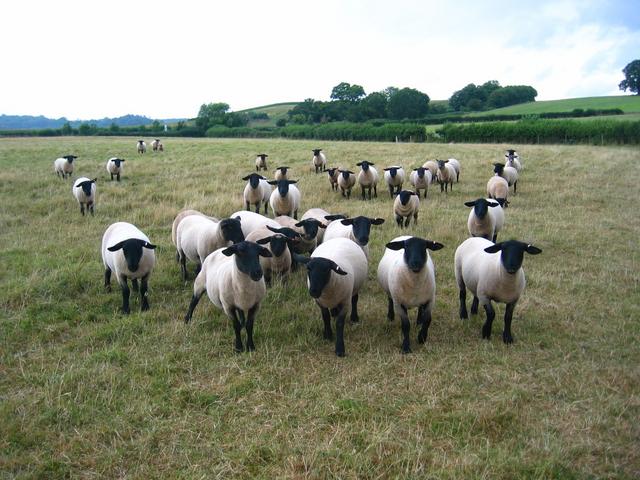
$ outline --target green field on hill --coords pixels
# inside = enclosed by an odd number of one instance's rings
[[[636,95],[626,95],[624,96],[615,96],[589,97],[568,99],[532,102],[481,112],[470,113],[467,115],[476,116],[507,114],[534,114],[556,112],[569,112],[575,109],[609,109],[618,108],[622,110],[626,113],[640,113],[640,96]]]

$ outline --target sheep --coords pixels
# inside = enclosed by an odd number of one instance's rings
[[[244,241],[228,247],[216,250],[207,257],[194,283],[193,294],[185,319],[185,323],[189,323],[193,315],[194,310],[205,291],[211,301],[217,308],[222,309],[233,323],[235,334],[235,352],[245,351],[241,336],[241,331],[244,326],[247,334],[246,345],[246,351],[254,351],[253,332],[254,323],[259,306],[266,293],[266,287],[259,257],[272,257],[271,253],[267,248],[252,242]]]
[[[110,279],[113,271],[122,291],[122,305],[121,309],[124,314],[130,313],[129,303],[130,291],[126,280],[131,279],[133,291],[138,291],[138,279],[141,279],[141,285],[139,289],[142,311],[149,310],[148,293],[148,280],[155,265],[155,245],[151,244],[148,237],[134,225],[124,222],[116,222],[109,226],[102,237],[102,258],[105,269],[104,278],[104,284],[107,291],[111,291]]]
[[[403,190],[396,194],[393,206],[394,217],[399,227],[403,227],[403,218],[406,219],[404,223],[404,227],[408,227],[412,216],[413,216],[415,226],[417,223],[418,214],[420,203],[418,194],[407,190]]]
[[[286,166],[280,166],[279,168],[278,166],[274,173],[274,179],[277,180],[288,180],[287,172],[290,167]]]
[[[159,151],[163,152],[164,150],[163,144],[160,142],[158,145],[158,151]]]
[[[461,166],[459,161],[457,159],[453,158],[449,158],[448,160],[448,164],[452,166],[454,169],[456,173],[456,183],[460,182],[459,181],[460,170]]]
[[[260,171],[262,169],[266,171],[268,169],[266,160],[268,156],[269,155],[263,153],[257,155],[255,162],[256,171]]]
[[[80,206],[81,215],[85,216],[85,206],[92,216],[94,215],[94,208],[96,196],[96,184],[97,178],[91,179],[85,177],[81,177],[76,179],[72,188],[72,192]]]
[[[146,151],[146,143],[143,141],[145,140],[138,140],[137,147],[137,153],[142,154],[144,154]]]
[[[362,193],[362,200],[365,200],[365,190],[368,190],[369,201],[371,198],[371,189],[373,188],[374,195],[377,199],[377,192],[378,174],[377,170],[373,167],[374,163],[366,161],[356,163],[356,165],[361,167],[361,169],[357,176],[357,181],[361,187]]]
[[[299,190],[294,184],[297,183],[297,180],[273,180],[267,182],[271,185],[277,185],[277,188],[271,193],[269,201],[274,217],[281,215],[289,215],[297,219],[298,211],[301,199],[301,194]]]
[[[345,320],[348,314],[352,322],[357,323],[359,319],[357,307],[359,292],[367,278],[368,266],[367,258],[357,244],[347,238],[335,238],[325,242],[314,251],[310,258],[294,254],[296,261],[305,265],[307,269],[307,282],[309,293],[321,310],[324,327],[323,337],[330,341],[333,337],[331,322],[332,315],[336,320],[336,331],[335,354],[339,357],[345,356],[344,337],[344,328]]]
[[[58,177],[65,178],[72,175],[74,167],[73,161],[79,157],[72,155],[65,155],[65,156],[58,158],[54,162],[54,171]]]
[[[438,181],[441,188],[441,192],[447,192],[447,186],[452,192],[453,181],[456,176],[456,172],[453,166],[448,164],[449,160],[437,160],[438,164]]]
[[[508,199],[508,183],[505,179],[497,175],[490,178],[487,184],[487,196],[492,199],[498,201],[503,208],[507,208],[509,204]]]
[[[241,226],[244,236],[247,237],[252,232],[260,228],[269,226],[277,229],[282,226],[275,221],[275,220],[251,211],[242,210],[234,213],[229,217],[234,218],[240,217]]]
[[[422,166],[423,168],[427,168],[431,173],[431,183],[436,183],[437,179],[438,165],[437,161],[431,160],[427,160]]]
[[[172,242],[177,248],[177,229],[180,222],[186,217],[190,215],[200,215],[205,217],[215,222],[221,221],[218,218],[205,215],[205,214],[193,209],[185,209],[178,213],[175,218],[172,224]],[[176,259],[179,263],[180,257],[179,253],[176,253]]]
[[[326,157],[324,153],[322,153],[322,149],[312,149],[313,155],[312,162],[315,169],[316,174],[325,170],[327,161]]]
[[[117,182],[120,182],[120,177],[124,167],[123,162],[126,160],[115,157],[108,159],[106,166],[107,171],[110,175],[112,182],[115,174]]]
[[[252,173],[242,178],[242,180],[248,181],[243,192],[243,196],[246,210],[250,210],[250,205],[255,205],[255,212],[259,214],[261,205],[264,205],[264,214],[267,215],[267,207],[272,192],[272,188],[267,182],[266,178],[256,173]]]
[[[508,186],[513,186],[513,192],[515,196],[517,189],[518,175],[518,171],[513,167],[506,166],[501,163],[494,163],[494,170],[495,174],[507,180]]]
[[[176,247],[179,257],[182,277],[186,282],[187,276],[186,260],[196,262],[196,274],[200,271],[201,266],[207,256],[215,250],[244,240],[245,236],[242,230],[240,218],[227,218],[217,222],[211,220],[202,215],[197,214],[184,217],[178,225],[176,235]]]
[[[522,169],[522,164],[519,156],[517,152],[513,149],[508,149],[505,155],[505,165],[515,168],[519,173]]]
[[[314,218],[310,218],[302,219],[299,221],[289,216],[279,216],[273,219],[282,226],[290,228],[295,231],[300,235],[300,239],[296,244],[294,252],[301,253],[311,252],[317,247],[317,238],[320,230],[327,228],[325,223]]]
[[[152,143],[151,145],[152,147],[152,151],[158,151],[159,146],[160,142],[160,140],[156,138]]]
[[[399,193],[402,188],[405,176],[405,173],[403,168],[399,166],[393,166],[384,168],[384,177],[385,181],[389,187],[390,197],[393,198],[394,193]]]
[[[301,220],[303,221],[307,219],[315,219],[319,222],[324,223],[325,227],[319,229],[316,237],[318,245],[322,243],[324,238],[324,234],[328,225],[334,220],[327,219],[327,217],[343,219],[348,218],[344,215],[332,215],[328,212],[322,209],[318,208],[313,208],[308,210],[302,215]]]
[[[353,241],[361,247],[367,258],[369,255],[369,249],[368,245],[371,225],[379,225],[383,224],[385,220],[381,218],[372,218],[361,216],[339,219],[344,215],[330,215],[324,218],[333,221],[326,228],[323,240],[323,244],[334,238],[347,238]]]
[[[526,282],[522,266],[524,253],[535,255],[541,253],[541,249],[529,244],[514,240],[494,244],[486,239],[476,237],[465,240],[455,251],[455,277],[459,289],[460,309],[460,319],[468,318],[466,306],[466,288],[470,290],[474,296],[471,308],[471,314],[476,314],[480,305],[484,306],[487,318],[482,330],[482,338],[490,339],[495,312],[492,305],[492,301],[506,304],[504,320],[503,343],[513,343],[511,328],[512,317],[515,305],[524,290]]]
[[[481,237],[496,242],[498,232],[501,230],[504,224],[504,212],[500,204],[491,199],[478,198],[477,200],[465,202],[465,206],[472,207],[467,221],[468,231],[472,237]]]
[[[284,278],[288,275],[291,270],[292,264],[292,258],[291,254],[300,238],[299,234],[288,228],[282,229],[284,232],[271,227],[262,227],[248,234],[245,240],[264,245],[272,253],[273,257],[260,257],[260,262],[267,284],[269,285],[274,274]]]
[[[341,193],[343,197],[350,198],[352,188],[355,184],[356,178],[353,172],[349,170],[345,170],[339,169],[338,186],[340,187]]]
[[[416,193],[420,196],[420,190],[424,190],[424,198],[427,198],[428,187],[432,182],[432,173],[428,168],[424,167],[419,167],[413,169],[410,175],[410,182],[414,187]]]
[[[435,282],[435,268],[428,250],[436,251],[442,249],[444,245],[430,240],[409,236],[400,236],[387,243],[384,254],[378,265],[377,274],[378,281],[388,297],[388,310],[387,317],[389,321],[393,321],[396,312],[400,318],[403,336],[402,353],[411,353],[409,334],[411,329],[407,309],[418,306],[417,319],[417,325],[423,325],[418,335],[418,342],[422,344],[426,341],[428,331],[431,321],[431,315],[435,300],[436,287]]]
[[[333,192],[334,191],[338,191],[338,182],[340,173],[339,171],[339,167],[335,167],[324,170],[328,173],[329,181]]]

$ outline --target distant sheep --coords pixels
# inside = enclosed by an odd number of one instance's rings
[[[449,158],[448,160],[448,164],[453,167],[456,173],[456,183],[460,182],[459,181],[459,178],[461,166],[459,161],[457,159],[453,158]]]
[[[138,140],[137,147],[137,152],[140,154],[144,154],[146,151],[146,143],[143,141],[145,140]]]
[[[322,149],[312,149],[313,154],[312,163],[315,169],[316,174],[321,172],[325,170],[327,161],[326,157],[324,153],[322,153]]]
[[[508,199],[507,201],[508,196],[509,186],[507,180],[498,175],[491,177],[487,184],[487,196],[498,201],[503,208],[507,208],[509,204]]]
[[[419,212],[420,202],[418,194],[407,190],[403,190],[396,194],[393,206],[394,217],[398,226],[403,227],[403,219],[404,221],[404,227],[408,227],[412,216],[414,219],[414,227],[417,223],[418,213]]]
[[[242,192],[246,210],[250,210],[251,205],[255,206],[255,212],[259,214],[262,204],[264,207],[264,213],[267,214],[267,207],[272,191],[272,189],[265,177],[262,176],[256,173],[252,173],[242,178],[242,180],[249,181]]]
[[[519,174],[522,169],[522,163],[518,154],[514,149],[507,149],[505,156],[505,165],[515,168]]]
[[[240,219],[242,231],[245,237],[246,237],[252,232],[260,228],[267,227],[279,228],[282,226],[274,220],[263,215],[250,211],[241,210],[230,215],[231,218],[238,218]]]
[[[384,168],[384,177],[385,181],[389,188],[390,196],[392,199],[395,193],[399,193],[402,188],[403,182],[404,184],[405,174],[404,169],[400,166],[392,166],[390,167]]]
[[[115,174],[117,182],[120,182],[120,177],[124,167],[123,162],[126,160],[115,157],[108,159],[106,166],[107,171],[110,175],[112,182]]]
[[[341,193],[343,197],[350,198],[351,192],[352,187],[355,185],[356,179],[354,172],[347,170],[338,170],[340,174],[338,178],[338,186],[340,187]]]
[[[431,173],[431,179],[432,179],[431,183],[436,183],[437,179],[438,165],[437,161],[431,160],[425,162],[422,166],[423,168],[427,168]]]
[[[160,145],[160,141],[159,139],[155,139],[152,143],[151,145],[152,147],[152,151],[158,151],[159,143]]]
[[[332,215],[324,209],[318,208],[313,208],[306,211],[302,216],[301,221],[308,219],[314,219],[327,226],[334,220],[330,220],[326,217],[330,217],[334,219],[343,219],[348,218],[344,215]],[[323,242],[326,227],[318,229],[317,238],[317,243],[318,245]]]
[[[378,171],[373,167],[374,163],[366,161],[356,163],[356,165],[361,167],[361,169],[357,176],[357,181],[361,187],[362,195],[362,200],[365,200],[365,191],[368,191],[368,197],[370,201],[372,197],[371,191],[373,188],[373,196],[377,198]]]
[[[496,242],[498,232],[502,229],[504,222],[504,211],[498,202],[491,199],[478,198],[477,200],[465,202],[465,206],[472,207],[467,221],[468,231],[472,237],[481,237]]]
[[[441,191],[446,193],[448,188],[452,191],[453,182],[456,177],[456,172],[453,166],[448,164],[449,160],[437,160],[438,164],[438,181],[441,187]]]
[[[428,168],[424,167],[420,167],[413,169],[410,175],[410,182],[414,187],[416,193],[420,196],[420,190],[424,190],[424,198],[427,198],[428,187],[432,182],[432,176],[431,172]]]
[[[256,158],[255,163],[256,171],[258,171],[262,170],[267,171],[268,167],[267,166],[267,162],[266,160],[268,156],[267,154],[258,154]]]
[[[338,167],[334,167],[325,170],[328,174],[329,179],[332,190],[333,191],[338,191],[338,182],[340,174],[339,169]]]
[[[267,182],[271,185],[275,185],[278,187],[271,193],[269,202],[274,216],[287,215],[292,216],[297,219],[298,211],[301,200],[301,194],[299,190],[294,184],[297,183],[297,180],[273,180]]]
[[[514,196],[517,192],[518,172],[515,168],[507,166],[501,163],[494,163],[494,173],[499,176],[507,180],[508,186],[513,186],[513,190]]]
[[[274,179],[277,180],[288,180],[288,169],[291,167],[285,166],[280,166],[279,168],[278,166],[274,173]]]
[[[54,172],[60,177],[65,178],[72,175],[74,167],[73,161],[79,157],[72,155],[65,155],[65,156],[58,158],[54,161]]]
[[[72,188],[72,192],[77,201],[80,206],[81,215],[85,216],[85,207],[91,214],[93,217],[96,195],[96,184],[97,178],[91,179],[85,177],[81,177],[76,179]]]

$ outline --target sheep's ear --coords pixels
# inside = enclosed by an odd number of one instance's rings
[[[342,219],[343,219],[347,218],[343,215],[341,214],[335,214],[331,215],[328,215],[324,216],[325,219],[331,221]]]
[[[450,161],[448,160],[444,160],[444,163],[448,163]]]
[[[297,180],[287,180],[288,185],[289,184],[293,184],[297,183]]]
[[[267,225],[266,228],[271,231],[275,233],[280,233],[279,228],[275,228],[269,225]]]
[[[391,250],[399,250],[404,249],[405,245],[404,241],[394,241],[386,244],[385,247]]]
[[[392,168],[386,167],[388,168],[383,168],[384,171],[388,171]]]
[[[249,180],[250,176],[251,175],[246,175],[248,176],[242,177],[242,180]]]
[[[465,202],[464,205],[468,207],[474,207],[477,203],[477,201],[467,201],[469,202]]]
[[[277,185],[278,181],[274,180],[270,180],[269,179],[268,184],[273,185]]]
[[[294,253],[293,256],[294,260],[299,263],[306,265],[310,262],[310,258],[296,253]]]
[[[348,274],[347,273],[347,272],[343,270],[336,264],[334,264],[334,266],[332,268],[333,271],[338,274],[343,276]]]
[[[503,249],[502,248],[503,244],[504,243],[500,242],[484,249],[485,252],[493,254],[498,252]]]
[[[93,179],[89,182],[93,183],[96,183],[97,179],[97,177]]]
[[[237,249],[236,244],[234,244],[222,250],[222,254],[223,254],[226,256],[231,256],[236,253],[237,253]]]
[[[237,215],[239,216],[234,217],[235,220],[241,221],[241,216]]]
[[[106,249],[109,251],[114,252],[123,248],[124,242],[120,242]]]
[[[436,251],[441,249],[444,248],[444,245],[438,242],[430,241],[428,241],[427,246],[427,248],[433,251]]]
[[[122,162],[123,162],[126,160],[123,158],[119,160]]]
[[[266,180],[266,177],[259,175],[259,178],[263,180]]]
[[[299,222],[295,224],[294,225],[294,226],[299,227],[303,227],[305,225],[305,221],[304,220]]]
[[[353,219],[342,219],[341,222],[344,225],[352,225],[353,223]]]
[[[361,166],[362,164],[362,162],[358,162],[357,164],[356,162],[356,166]]]
[[[145,244],[143,246],[148,249],[152,249],[150,250],[156,249],[157,246],[148,242],[145,242]]]
[[[259,256],[266,257],[271,257],[273,256],[271,252],[271,251],[264,247],[260,247],[258,251]]]
[[[272,237],[273,236],[269,236],[269,237],[262,238],[257,240],[256,243],[263,245],[269,243]]]
[[[373,218],[375,219],[371,219],[371,224],[376,225],[380,225],[384,223],[385,221],[385,219],[381,218]]]
[[[319,222],[318,226],[319,228],[323,228],[323,229],[327,228],[327,225],[323,224],[324,223]]]
[[[374,166],[375,164],[371,162],[369,162],[367,163],[371,166]]]
[[[525,251],[530,254],[532,255],[536,255],[542,253],[542,250],[530,244],[529,243],[526,247]]]
[[[488,206],[492,208],[494,208],[500,205],[500,203],[497,203],[487,202]]]

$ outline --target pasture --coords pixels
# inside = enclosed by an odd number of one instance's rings
[[[483,196],[493,165],[511,145],[407,144],[258,140],[164,139],[164,153],[137,155],[135,138],[0,138],[0,478],[576,478],[637,478],[640,474],[640,290],[640,216],[636,203],[640,195],[640,150],[633,148],[516,145],[525,166],[499,239],[515,238],[540,246],[543,254],[525,257],[526,289],[514,312],[512,346],[502,343],[504,305],[498,305],[491,341],[480,338],[484,313],[462,322],[458,317],[458,294],[453,271],[454,249],[467,237],[465,201]],[[232,325],[204,296],[189,325],[182,323],[192,292],[192,282],[182,282],[170,236],[172,219],[187,206],[222,218],[242,208],[243,176],[253,171],[256,153],[268,152],[270,176],[277,165],[289,165],[302,193],[302,212],[317,205],[331,212],[385,217],[386,223],[371,230],[369,279],[360,295],[360,324],[345,326],[346,358],[335,357],[333,343],[323,340],[321,314],[307,292],[304,269],[294,272],[288,283],[277,282],[268,292],[256,319],[254,353],[234,354]],[[366,158],[380,168],[397,163],[409,170],[428,159],[454,157],[462,163],[460,180],[446,196],[436,185],[422,202],[418,224],[407,232],[443,243],[446,248],[430,254],[436,266],[437,295],[427,344],[417,345],[415,322],[411,327],[412,354],[401,355],[399,321],[386,321],[386,301],[375,275],[386,242],[403,233],[392,219],[392,203],[382,181],[374,201],[361,201],[357,187],[349,201],[331,191],[326,176],[313,174],[310,149],[323,148],[330,164],[356,169],[355,163]],[[140,314],[138,297],[132,294],[131,315],[121,315],[119,287],[104,291],[100,244],[105,228],[117,220],[137,224],[158,247],[156,268],[150,279],[150,310]],[[68,152],[77,155],[74,176],[98,177],[95,216],[82,217],[71,192],[71,180],[61,180],[53,174],[53,159]],[[121,183],[109,182],[104,163],[113,155],[127,159]]]

